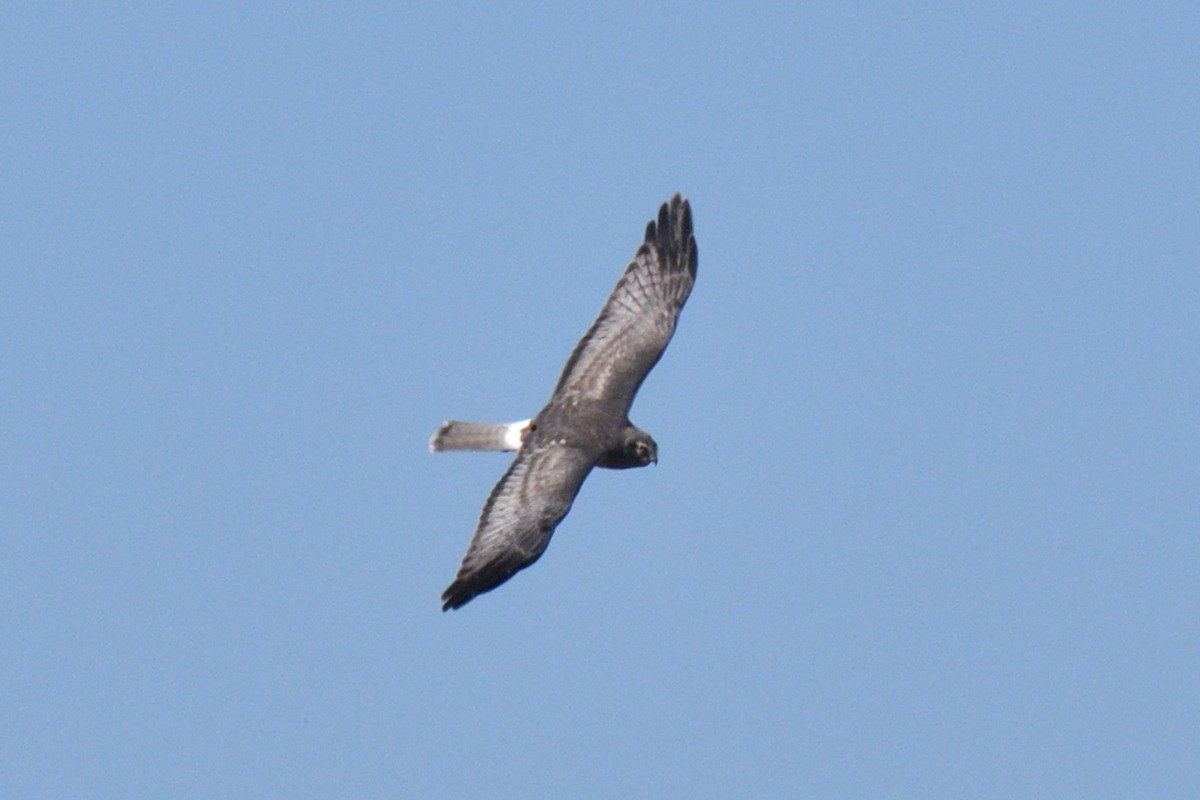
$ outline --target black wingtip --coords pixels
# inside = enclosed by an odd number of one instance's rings
[[[462,581],[456,580],[442,593],[442,612],[460,608],[472,599],[476,593],[470,590]]]
[[[676,194],[669,203],[663,203],[660,207],[658,217],[658,227],[661,235],[670,235],[672,232],[671,219],[672,213],[678,206],[680,195]]]
[[[683,255],[686,259],[688,270],[694,278],[697,270],[698,254],[693,231],[693,221],[689,202],[677,192],[669,201],[661,204],[657,218],[648,222],[644,240],[646,244],[652,244],[662,252],[674,256]]]
[[[496,588],[505,582],[514,574],[516,570],[499,569],[493,572],[460,572],[453,582],[442,594],[443,612],[460,608],[475,598]]]

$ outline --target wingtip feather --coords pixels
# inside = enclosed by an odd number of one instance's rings
[[[455,581],[452,585],[445,590],[442,595],[442,611],[456,610],[466,604],[473,596],[465,592],[459,581]]]
[[[664,236],[668,236],[672,233],[670,223],[671,212],[675,207],[673,200],[669,209],[668,203],[663,203],[660,207],[658,217],[658,226],[660,239]]]
[[[647,223],[643,246],[652,245],[667,254],[682,256],[691,275],[695,277],[698,264],[698,254],[693,231],[693,220],[689,201],[677,193],[669,200],[661,204],[657,218],[651,220]]]

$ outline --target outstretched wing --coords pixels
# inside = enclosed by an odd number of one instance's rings
[[[492,491],[484,507],[477,527],[454,581],[443,593],[443,610],[460,607],[477,595],[495,588],[538,559],[548,544],[554,529],[568,512],[581,485],[594,465],[594,458],[584,451],[547,441],[521,451]]]
[[[554,399],[587,398],[603,400],[628,410],[642,382],[661,356],[673,334],[679,314],[691,291],[697,272],[697,251],[689,203],[677,194],[661,206],[657,221],[648,222],[644,241],[590,328],[577,345],[565,366],[554,393]]]

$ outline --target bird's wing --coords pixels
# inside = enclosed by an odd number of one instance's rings
[[[478,524],[454,581],[443,593],[443,610],[460,607],[477,595],[495,588],[538,559],[548,544],[554,529],[568,512],[579,489],[596,461],[588,452],[547,441],[521,451],[492,491],[484,507]]]
[[[697,272],[697,251],[689,203],[677,194],[661,206],[657,220],[648,222],[644,241],[590,328],[574,349],[564,368],[554,393],[554,399],[583,398],[599,399],[628,410],[640,385],[661,356],[673,334],[679,314],[691,291]]]

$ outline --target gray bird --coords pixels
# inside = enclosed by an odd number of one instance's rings
[[[476,596],[495,588],[541,557],[556,527],[567,514],[585,478],[595,466],[620,470],[658,462],[655,439],[629,422],[628,413],[640,385],[664,352],[697,275],[697,251],[689,203],[676,194],[646,226],[644,241],[586,334],[574,349],[546,406],[533,419],[507,424],[447,421],[431,436],[430,451],[517,451],[517,456],[489,496],[454,581],[442,594],[443,610],[460,607]]]

